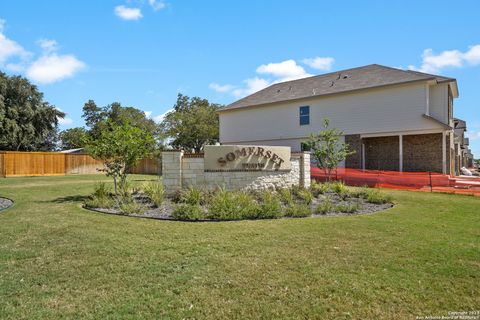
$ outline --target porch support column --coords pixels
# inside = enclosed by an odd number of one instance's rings
[[[446,167],[447,163],[446,158],[446,133],[444,130],[442,133],[442,170],[443,174],[446,174]]]
[[[399,135],[399,171],[402,172],[403,172],[403,135]]]

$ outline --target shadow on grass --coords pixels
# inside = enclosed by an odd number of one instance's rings
[[[60,197],[46,202],[60,203],[75,202],[81,202],[83,203],[88,197],[89,196],[81,195],[72,195],[74,196],[70,196]]]

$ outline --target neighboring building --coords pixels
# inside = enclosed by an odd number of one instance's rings
[[[465,121],[460,119],[454,118],[454,137],[455,159],[455,172],[457,175],[460,174],[460,167],[466,167],[468,168],[473,166],[473,156],[469,148],[469,138],[465,137],[465,133],[467,130],[467,126]]]
[[[220,143],[225,144],[264,145],[280,145],[291,146],[293,151],[300,151],[304,140],[311,134],[321,131],[324,117],[330,119],[330,127],[344,131],[344,139],[356,153],[348,157],[344,165],[350,168],[358,168],[403,171],[429,171],[455,174],[453,101],[458,95],[456,79],[413,71],[406,71],[374,64],[362,67],[276,84],[219,109],[220,127]]]

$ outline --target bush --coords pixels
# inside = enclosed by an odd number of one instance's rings
[[[357,198],[366,199],[368,195],[370,189],[369,189],[366,187],[360,187],[362,188],[357,188],[353,190],[350,192],[351,196],[352,197]]]
[[[111,208],[115,205],[115,201],[110,197],[101,197],[93,195],[91,195],[85,202],[85,206],[91,208]]]
[[[383,204],[392,202],[393,200],[392,196],[386,194],[382,192],[377,189],[368,189],[368,191],[366,199],[367,202],[377,204]]]
[[[295,202],[293,194],[292,194],[290,189],[281,189],[277,191],[283,204],[287,205],[291,205]]]
[[[353,204],[344,204],[338,205],[336,206],[336,210],[337,212],[346,213],[354,213],[361,209],[361,207],[359,203],[355,203]]]
[[[318,182],[314,180],[313,179],[310,188],[310,190],[314,197],[318,197],[320,194],[324,194],[328,192],[330,190],[329,185],[328,183],[318,183]]]
[[[293,204],[288,206],[285,210],[285,216],[290,217],[307,217],[312,215],[311,210],[309,206],[305,204]]]
[[[261,202],[258,215],[258,218],[266,219],[271,218],[282,218],[283,214],[280,201],[276,194],[268,191],[266,191],[261,194]]]
[[[144,184],[143,186],[143,190],[145,193],[150,199],[154,204],[155,206],[159,207],[162,203],[164,199],[165,195],[163,184],[157,181],[153,182],[149,182]]]
[[[208,213],[207,217],[211,219],[226,220],[241,219],[240,211],[238,205],[237,200],[233,192],[229,192],[223,189],[219,189],[216,194],[212,198],[208,207]]]
[[[183,220],[188,221],[188,220],[193,221],[205,219],[205,213],[203,209],[198,205],[184,204],[179,204],[181,205],[177,205],[172,213],[172,217],[179,220]]]
[[[99,182],[94,185],[94,191],[92,195],[96,197],[103,198],[105,198],[110,197],[111,193],[111,189],[107,185],[105,182]]]
[[[90,208],[110,208],[114,206],[115,202],[111,196],[111,190],[105,182],[101,182],[94,185],[94,191],[90,197],[85,201],[85,205]]]
[[[303,203],[307,204],[307,205],[312,203],[314,198],[313,194],[311,193],[309,189],[301,189],[297,191],[297,196]]]
[[[122,198],[129,197],[132,193],[131,188],[132,190],[132,184],[130,181],[126,180],[124,184],[122,185],[119,184],[118,193],[118,195]]]
[[[260,207],[259,206],[252,195],[248,193],[244,192],[239,192],[235,193],[235,198],[238,205],[239,215],[241,218],[250,219],[257,218],[260,211]]]
[[[339,181],[335,181],[335,182],[330,183],[330,189],[335,193],[339,194],[339,195],[343,193],[347,193],[349,192],[348,188],[343,182]]]
[[[199,205],[204,204],[204,193],[199,189],[192,186],[190,186],[182,193],[181,198],[181,202],[192,205]]]
[[[145,206],[132,200],[131,201],[127,201],[123,200],[120,204],[119,207],[123,214],[143,214],[146,210]]]
[[[330,212],[336,212],[336,208],[337,209],[335,205],[329,197],[328,197],[316,207],[315,212],[318,214],[326,214]]]

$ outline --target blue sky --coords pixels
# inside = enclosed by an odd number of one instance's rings
[[[103,105],[116,101],[142,109],[156,120],[173,106],[178,92],[225,104],[273,82],[375,63],[404,68],[413,68],[453,77],[458,80],[460,98],[455,101],[455,116],[467,120],[472,148],[476,156],[480,158],[480,18],[480,1],[267,1],[258,1],[102,0],[37,1],[33,0],[1,0],[0,5],[0,69],[10,74],[22,74],[37,84],[47,100],[67,113],[61,128],[82,126],[81,112],[83,104],[90,98]]]

